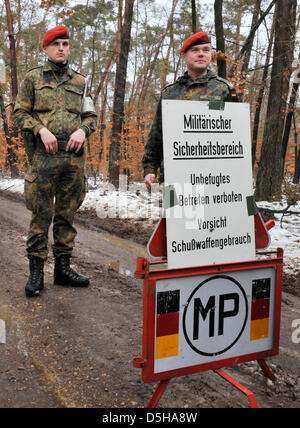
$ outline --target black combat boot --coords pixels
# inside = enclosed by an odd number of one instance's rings
[[[30,274],[29,278],[25,287],[25,291],[26,295],[31,297],[33,296],[37,296],[39,293],[44,287],[44,260],[38,257],[30,256],[29,255],[29,260]]]
[[[70,256],[64,255],[57,258],[55,258],[54,280],[55,284],[64,286],[83,287],[89,287],[89,279],[76,273],[70,266]]]

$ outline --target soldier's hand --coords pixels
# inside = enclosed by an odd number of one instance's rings
[[[48,129],[44,127],[39,132],[40,135],[45,147],[47,153],[53,154],[57,153],[58,149],[58,143],[56,138]]]
[[[151,173],[145,176],[144,182],[148,188],[152,188],[151,187],[155,180],[155,174],[151,174]]]
[[[66,149],[67,153],[69,150],[70,152],[75,151],[77,154],[81,148],[84,142],[86,137],[85,132],[81,129],[79,129],[76,131],[70,136]]]

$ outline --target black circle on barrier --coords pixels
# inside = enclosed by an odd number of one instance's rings
[[[233,278],[226,275],[217,275],[203,281],[199,286],[194,289],[192,293],[188,299],[187,303],[185,306],[183,317],[183,330],[185,338],[190,347],[197,353],[206,356],[214,356],[219,355],[224,353],[234,346],[241,336],[246,326],[248,318],[248,303],[247,296],[244,290],[237,280]],[[208,282],[217,279],[219,279],[222,278],[233,282],[240,290],[244,298],[246,310],[245,317],[241,330],[238,335],[232,343],[224,349],[220,351],[210,353],[202,351],[194,346],[191,342],[187,333],[186,328],[186,316],[187,310],[192,299],[196,292],[204,285]]]

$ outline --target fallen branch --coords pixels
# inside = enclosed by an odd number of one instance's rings
[[[291,205],[288,205],[287,207],[281,210],[278,210],[266,208],[259,208],[260,211],[266,212],[274,214],[282,214],[282,216],[280,221],[280,225],[281,229],[282,227],[283,220],[285,215],[300,215],[300,212],[290,211],[289,210],[289,209]]]
[[[270,213],[279,214],[285,214],[300,215],[300,212],[292,211],[288,211],[288,208],[291,206],[289,206],[282,210],[276,210],[267,208],[263,208],[259,207],[259,211],[262,211]]]
[[[5,191],[13,187],[14,185],[14,184],[4,189],[0,189],[3,191]]]

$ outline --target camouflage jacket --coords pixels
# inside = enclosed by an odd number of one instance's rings
[[[160,182],[163,182],[163,152],[162,129],[162,123],[161,102],[163,99],[184,100],[192,100],[207,101],[216,100],[234,102],[238,101],[235,90],[229,82],[219,77],[209,70],[206,76],[193,81],[189,76],[187,72],[174,83],[163,89],[157,108],[156,114],[148,137],[143,158],[144,175],[151,173],[156,174],[160,167]]]
[[[32,132],[36,136],[40,129],[44,127],[48,129],[55,135],[70,135],[80,128],[84,130],[88,138],[95,129],[97,117],[95,113],[82,113],[82,102],[84,94],[85,80],[84,76],[74,71],[67,65],[61,69],[52,63],[48,61],[43,65],[30,70],[26,75],[20,87],[16,101],[14,111],[14,118],[16,125],[24,131]]]

